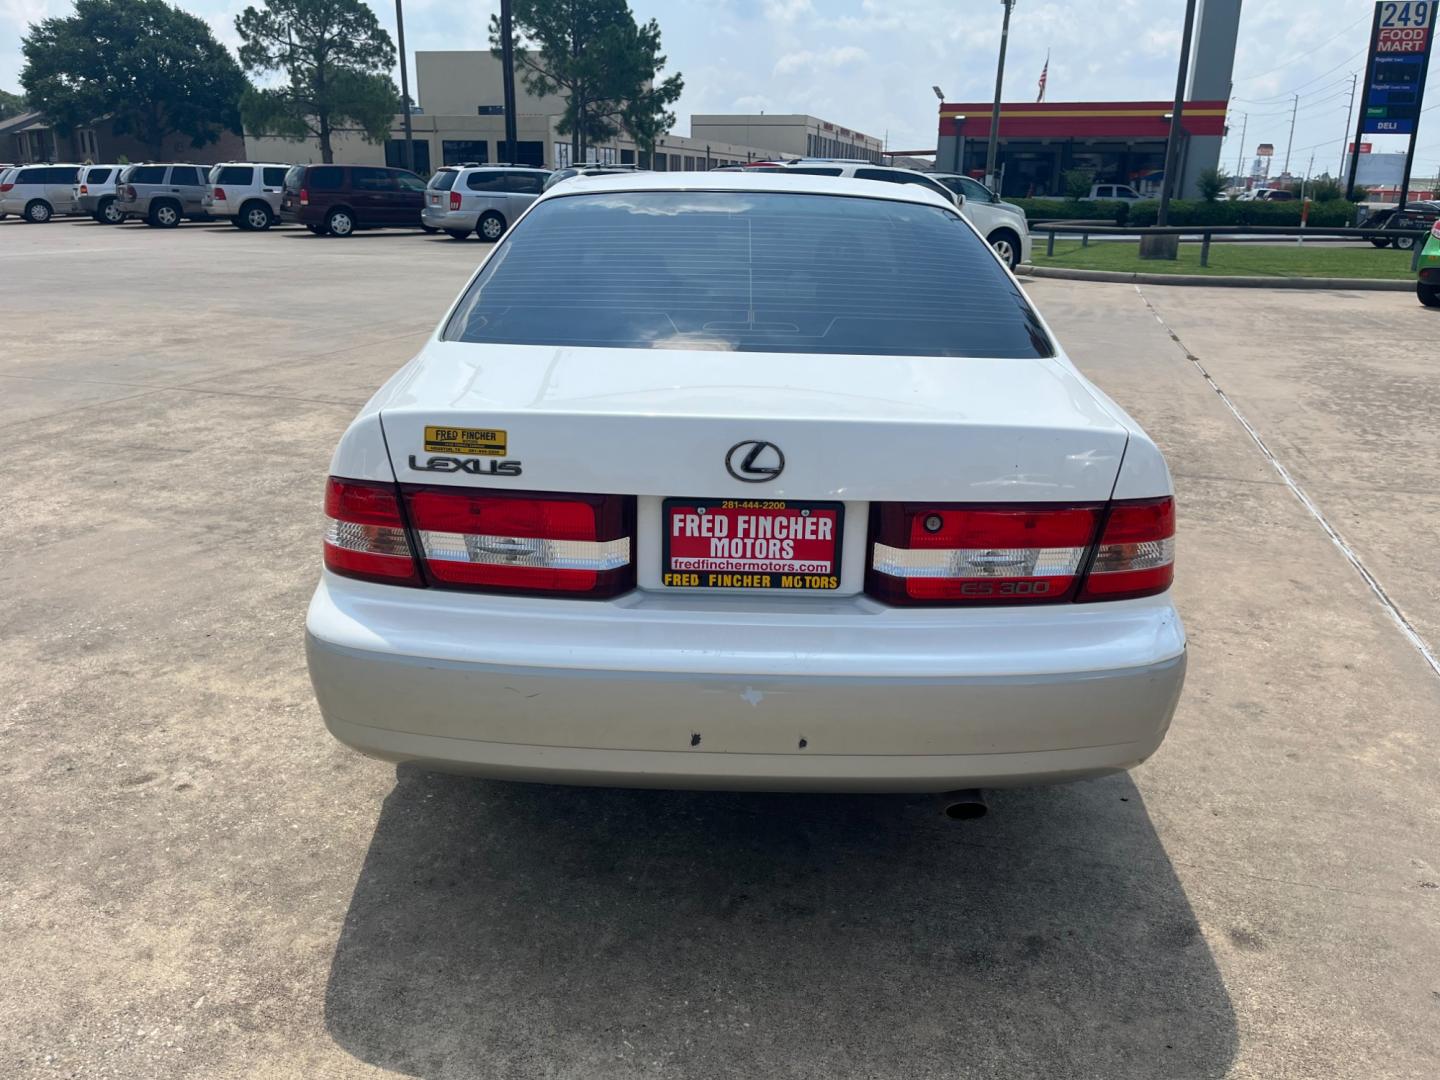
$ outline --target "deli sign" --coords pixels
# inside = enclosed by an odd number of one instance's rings
[[[1383,0],[1376,4],[1371,51],[1367,66],[1362,131],[1369,134],[1413,134],[1421,111],[1429,55],[1433,40],[1438,0]]]

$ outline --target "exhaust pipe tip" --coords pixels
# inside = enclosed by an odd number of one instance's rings
[[[948,819],[957,821],[974,820],[984,817],[988,811],[988,804],[982,792],[977,789],[966,789],[944,793],[939,799],[941,814]]]

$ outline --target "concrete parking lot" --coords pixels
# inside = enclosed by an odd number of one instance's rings
[[[1181,502],[1177,597],[1191,637],[1190,679],[1170,736],[1156,757],[1131,775],[1057,788],[995,793],[989,818],[960,825],[906,800],[553,789],[443,777],[357,757],[327,736],[312,701],[300,642],[304,610],[318,571],[321,485],[335,439],[376,385],[415,350],[486,249],[481,243],[388,232],[337,240],[192,225],[172,231],[61,220],[45,227],[0,221],[0,1075],[102,1077],[657,1077],[1434,1078],[1440,1065],[1440,678],[1341,548],[1343,542],[1422,639],[1439,644],[1440,317],[1407,294],[1264,292],[1037,281],[1029,288],[1083,369],[1146,426],[1168,453]],[[1260,442],[1316,508],[1288,486]]]

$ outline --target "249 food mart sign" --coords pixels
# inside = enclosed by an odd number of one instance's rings
[[[1366,106],[1362,131],[1368,134],[1413,134],[1421,111],[1428,63],[1433,39],[1437,0],[1384,0],[1376,5],[1366,84]]]

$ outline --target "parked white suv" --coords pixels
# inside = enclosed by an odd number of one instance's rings
[[[1013,271],[1019,263],[1029,263],[1032,247],[1025,211],[1018,205],[1003,201],[997,194],[975,179],[956,173],[934,173],[935,179],[955,193],[964,196],[961,212],[987,240]]]
[[[211,168],[208,179],[211,190],[201,199],[207,213],[214,217],[227,218],[241,230],[265,231],[278,220],[285,176],[291,165],[281,163],[225,162]]]
[[[447,232],[453,239],[462,240],[477,230],[482,238],[492,242],[498,240],[510,225],[540,194],[550,174],[549,170],[528,166],[502,165],[469,164],[442,167],[428,181],[421,223],[426,227]]]
[[[116,204],[117,183],[123,168],[120,164],[83,166],[72,190],[79,211],[89,215],[102,224],[121,224],[126,217]]]
[[[1108,183],[1093,185],[1088,196],[1090,200],[1119,201],[1132,202],[1152,200],[1158,197],[1143,195],[1130,185]]]

